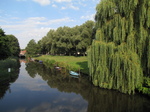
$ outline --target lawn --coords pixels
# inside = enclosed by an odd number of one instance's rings
[[[47,55],[43,55],[39,57],[37,57],[34,59],[41,60],[45,63],[51,65],[56,65],[61,67],[65,67],[71,70],[75,70],[76,71],[81,70],[79,71],[85,74],[89,74],[88,64],[87,57],[85,56],[78,57],[72,56],[55,56]]]

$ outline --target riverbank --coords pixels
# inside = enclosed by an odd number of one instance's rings
[[[49,65],[49,66],[54,65],[52,66],[57,66],[64,67],[70,70],[79,71],[85,74],[89,74],[88,64],[87,57],[85,56],[76,57],[74,56],[56,56],[46,55],[42,55],[42,56],[34,58],[35,59],[44,61],[42,62]]]
[[[20,65],[19,60],[17,57],[10,57],[4,60],[0,60],[0,85],[5,85],[2,87],[0,87],[1,92],[2,91],[6,89],[7,91],[7,88],[8,90],[7,85],[9,85],[10,82],[14,82],[18,77]],[[0,97],[1,99],[1,94]]]
[[[18,69],[20,67],[20,63],[19,62],[18,57],[10,57],[4,60],[0,60],[0,74],[4,74],[4,72],[8,73],[8,68],[11,68],[11,70],[15,71],[17,67]]]
[[[44,64],[50,67],[51,66],[57,66],[64,67],[70,70],[79,71],[85,74],[89,74],[88,63],[87,57],[83,56],[85,57],[81,57],[67,56],[54,56],[46,55],[42,55],[42,56],[34,58],[34,59],[41,60],[42,60]],[[142,86],[137,88],[136,90],[142,94],[150,96],[150,78],[146,77],[144,77],[143,84]]]

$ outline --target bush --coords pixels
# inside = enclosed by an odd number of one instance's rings
[[[4,60],[0,60],[0,76],[3,72],[7,72],[9,67],[10,68],[13,70],[16,70],[14,69],[19,67],[18,59],[14,57],[10,57]]]

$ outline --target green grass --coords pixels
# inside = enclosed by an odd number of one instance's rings
[[[49,64],[50,65],[54,65],[62,67],[66,67],[67,69],[72,70],[78,71],[79,69],[82,73],[87,74],[89,74],[88,64],[87,57],[85,56],[80,57],[70,56],[56,56],[44,55],[42,56],[34,58],[40,60],[41,60],[45,63]]]

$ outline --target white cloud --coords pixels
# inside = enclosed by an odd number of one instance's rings
[[[65,8],[64,6],[60,8],[63,10],[70,8],[70,9],[79,10],[79,7],[74,6],[72,3],[70,4],[68,4]]]
[[[60,9],[64,10],[68,7],[63,7]]]
[[[53,0],[56,2],[60,3],[64,2],[68,2],[69,3],[65,4],[67,6],[62,6],[61,9],[63,10],[67,9],[71,8],[69,9],[79,10],[79,7],[74,6],[73,1],[71,0]]]
[[[15,0],[18,1],[28,1],[26,0]]]
[[[57,5],[54,4],[51,6],[57,8]]]
[[[43,6],[48,5],[50,4],[50,0],[33,0],[33,1],[38,3]]]
[[[22,21],[26,24],[38,25],[42,23],[42,22],[46,20],[46,18],[44,17],[29,17],[31,18],[27,18],[26,20]]]
[[[3,19],[0,19],[0,22],[3,23],[8,24],[9,22]]]
[[[90,14],[92,15],[81,16],[81,19],[94,20],[95,16],[95,14]]]
[[[63,25],[68,24],[66,23],[71,22],[75,21],[73,20],[68,17],[57,19],[53,19],[49,20],[48,18],[42,17],[32,17],[28,18],[24,20],[15,22],[7,25],[5,24],[6,25],[1,25],[1,27],[5,30],[3,31],[8,31],[5,33],[9,34],[13,34],[14,35],[18,38],[20,45],[21,48],[25,48],[27,44],[31,39],[35,39],[37,41],[39,40],[47,34],[50,29],[54,29]],[[2,20],[0,20],[0,21],[4,21]],[[52,25],[53,27],[53,28],[51,27]],[[7,22],[6,20],[5,22]]]
[[[73,0],[54,0],[57,2],[71,2]]]
[[[59,24],[63,22],[64,24],[64,22],[68,22],[75,21],[73,20],[68,17],[57,19],[48,20],[47,18],[43,17],[32,17],[27,19],[23,22],[29,25],[36,26],[36,25],[40,25],[44,26],[42,25],[47,26],[54,24]]]
[[[69,8],[70,6],[70,8],[75,10],[79,10],[79,7],[77,7],[72,4],[70,4]]]
[[[58,19],[50,20],[45,23],[42,23],[46,25],[57,24],[69,22],[73,22],[75,20],[73,20],[68,17],[64,17],[66,18]]]

